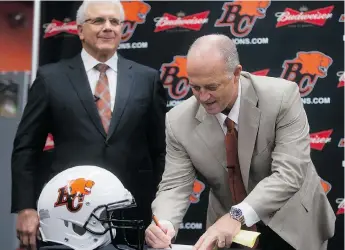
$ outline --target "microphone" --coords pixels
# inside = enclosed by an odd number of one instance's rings
[[[101,98],[95,95],[93,95],[94,99],[94,102],[96,102]]]

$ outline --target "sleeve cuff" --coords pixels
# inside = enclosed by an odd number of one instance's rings
[[[241,210],[244,217],[245,223],[247,227],[250,227],[259,221],[260,221],[260,219],[257,214],[254,210],[248,203],[244,202],[243,202],[234,206],[232,206]]]
[[[159,220],[159,222],[161,225],[165,225],[170,228],[174,230],[174,226],[173,225],[170,221],[166,220]]]

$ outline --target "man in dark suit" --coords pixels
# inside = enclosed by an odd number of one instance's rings
[[[166,108],[165,91],[159,79],[158,71],[123,58],[116,51],[121,39],[121,32],[124,13],[121,3],[112,1],[99,3],[83,2],[77,14],[77,20],[79,36],[83,46],[82,53],[73,58],[44,66],[38,70],[36,79],[30,89],[27,103],[15,138],[12,159],[12,213],[18,213],[16,229],[22,246],[35,249],[37,230],[39,222],[36,209],[36,202],[42,186],[56,174],[70,167],[78,165],[96,165],[109,170],[117,176],[136,199],[139,212],[127,213],[130,218],[145,219],[149,224],[151,214],[150,205],[163,172],[165,152],[165,116]],[[51,166],[43,166],[43,176],[38,166],[48,132],[53,134],[55,147]],[[39,186],[37,191],[34,186]]]

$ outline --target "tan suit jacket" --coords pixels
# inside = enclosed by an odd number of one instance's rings
[[[309,126],[297,84],[283,79],[253,75],[247,72],[241,72],[241,97],[238,129],[239,145],[238,153],[242,176],[248,195],[245,200],[255,211],[261,220],[293,247],[298,250],[309,250],[326,249],[328,239],[334,235],[335,223],[335,214],[320,183],[320,179],[310,158],[310,147]],[[207,228],[211,225],[220,217],[229,211],[232,205],[232,199],[227,180],[226,157],[224,141],[224,134],[216,117],[208,114],[195,98],[191,97],[168,112],[166,118],[167,153],[165,170],[155,199],[152,205],[153,212],[158,218],[171,221],[177,231],[190,204],[188,198],[191,193],[197,170],[205,177],[210,188],[207,218]]]

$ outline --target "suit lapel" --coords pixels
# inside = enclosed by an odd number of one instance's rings
[[[118,67],[117,82],[116,91],[115,104],[109,129],[107,139],[109,139],[116,130],[123,114],[128,101],[130,95],[130,91],[134,83],[133,75],[131,70],[132,66],[130,62],[118,54]]]
[[[106,134],[103,127],[96,105],[95,106],[93,95],[90,86],[82,60],[80,54],[70,60],[68,64],[67,70],[67,74],[80,100],[88,114],[89,114],[90,118],[96,127],[103,136],[106,137]]]
[[[203,142],[217,160],[222,167],[226,169],[226,158],[225,141],[225,136],[221,127],[216,117],[208,114],[205,110],[201,104],[195,118],[201,122],[196,128],[195,131],[200,138],[201,138]]]
[[[241,76],[241,96],[239,117],[238,146],[238,150],[239,160],[243,181],[246,189],[248,192],[248,183],[250,166],[257,134],[259,125],[260,117],[261,113],[257,106],[258,99],[252,84],[248,78]]]

